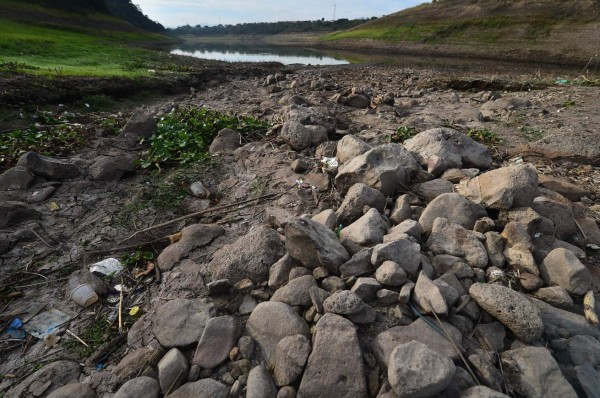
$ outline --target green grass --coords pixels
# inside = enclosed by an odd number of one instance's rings
[[[13,21],[0,18],[0,71],[60,76],[96,76],[100,77],[119,76],[131,77],[151,75],[148,69],[156,69],[158,64],[164,63],[164,55],[156,51],[133,47],[166,40],[162,36],[136,31],[127,32],[121,31],[89,31],[71,27],[60,28]]]

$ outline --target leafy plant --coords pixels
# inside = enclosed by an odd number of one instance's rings
[[[522,135],[526,140],[530,142],[539,140],[544,137],[545,133],[541,130],[528,126],[522,126],[520,129]]]
[[[485,145],[492,146],[500,144],[502,142],[495,132],[491,131],[487,129],[469,129],[467,132],[467,136]]]
[[[389,142],[401,143],[413,137],[419,133],[415,128],[407,126],[402,126],[397,129],[393,135],[389,137]]]
[[[101,121],[100,126],[104,131],[110,134],[114,135],[118,135],[125,124],[125,120],[120,120],[116,117],[112,116],[108,116]]]
[[[127,254],[123,255],[122,260],[124,267],[134,267],[145,264],[146,262],[154,259],[154,254],[152,251],[148,251],[136,250],[137,251]]]
[[[172,111],[161,119],[154,134],[150,139],[150,149],[143,154],[139,164],[143,168],[155,167],[159,169],[165,164],[189,164],[200,161],[206,158],[208,148],[219,131],[225,128],[229,128],[238,131],[243,138],[250,140],[262,138],[267,130],[268,124],[257,119],[249,117],[238,117],[226,115],[219,112],[209,110],[205,108],[180,108]]]
[[[563,103],[563,107],[568,108],[574,107],[576,103],[575,102],[574,100],[570,99],[568,100],[567,100]]]

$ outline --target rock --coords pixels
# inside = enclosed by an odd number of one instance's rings
[[[347,98],[346,104],[351,107],[355,108],[362,109],[369,107],[370,103],[370,99],[366,96],[361,94],[350,94]]]
[[[488,358],[490,354],[481,354],[473,354],[468,357],[469,362],[478,376],[479,380],[485,385],[495,390],[501,390],[502,388],[503,377],[499,370],[495,368]]]
[[[6,396],[18,398],[47,396],[54,391],[65,385],[77,382],[81,373],[81,368],[77,363],[69,361],[57,361],[49,364],[34,373],[18,384],[7,391]]]
[[[424,198],[428,201],[432,201],[441,195],[448,194],[452,194],[454,184],[444,179],[439,178],[421,183],[413,184],[412,191],[419,196]]]
[[[388,363],[390,355],[394,349],[399,345],[415,341],[421,342],[426,345],[432,350],[445,357],[450,357],[454,360],[459,360],[459,356],[453,344],[444,338],[440,338],[438,333],[426,322],[422,319],[419,319],[407,326],[399,326],[393,327],[377,335],[371,345],[373,353],[383,368],[388,368]],[[462,347],[462,335],[454,326],[442,321],[444,327],[452,338],[454,342],[458,347]],[[435,319],[429,321],[436,323]]]
[[[147,345],[129,352],[118,364],[113,370],[112,372],[116,377],[119,383],[132,378],[139,374],[148,366],[155,367],[160,359],[161,359],[167,351],[154,339]]]
[[[117,181],[135,173],[135,166],[133,157],[126,154],[121,154],[118,156],[98,156],[88,169],[92,180],[97,181]]]
[[[349,225],[363,216],[363,208],[366,206],[376,209],[380,212],[383,212],[386,204],[386,197],[379,190],[369,187],[362,183],[357,183],[350,188],[345,196],[343,201],[336,213],[337,215],[337,222],[345,226]]]
[[[553,250],[557,248],[563,248],[568,250],[574,253],[578,259],[586,259],[586,253],[581,249],[575,246],[563,241],[559,240],[552,236],[544,235],[533,240],[534,248],[533,252],[534,258],[538,263],[542,263],[549,253]]]
[[[232,287],[231,282],[227,279],[221,279],[208,283],[207,285],[208,291],[210,296],[217,295],[228,294],[230,290]]]
[[[326,299],[324,301],[323,306],[325,312],[340,315],[351,315],[360,312],[365,306],[364,302],[355,292],[346,290],[341,290],[334,293]]]
[[[475,336],[480,343],[483,344],[485,349],[489,351],[498,352],[502,352],[504,348],[504,340],[506,336],[506,332],[504,327],[501,323],[497,322],[491,322],[493,323],[481,324],[477,325],[474,332]]]
[[[304,178],[304,182],[312,187],[319,192],[324,192],[330,190],[330,182],[329,175],[324,173],[318,172],[308,173]]]
[[[195,224],[185,227],[181,232],[181,237],[179,241],[170,245],[161,252],[157,259],[157,264],[161,271],[165,272],[171,270],[179,261],[187,256],[195,248],[207,246],[214,239],[224,234],[225,230],[221,226],[214,224]]]
[[[526,299],[525,296],[511,289],[498,285],[479,283],[475,283],[469,288],[469,293],[476,303],[491,315],[495,317],[514,333],[519,339],[527,343],[531,343],[539,340],[544,329],[544,325],[539,310]]]
[[[459,291],[452,286],[441,279],[436,279],[433,283],[445,301],[449,310],[456,304],[460,297]],[[439,307],[443,308],[440,304]],[[433,289],[432,292],[436,292]],[[432,295],[435,296],[435,294]],[[438,307],[438,305],[435,306]]]
[[[493,390],[488,387],[484,386],[474,386],[462,392],[461,398],[508,398],[508,396],[500,392]]]
[[[377,291],[376,296],[376,300],[378,305],[385,306],[389,306],[398,303],[398,296],[399,298],[398,292],[387,289],[382,289]]]
[[[340,240],[350,254],[358,253],[361,249],[372,247],[382,242],[384,236],[387,232],[388,228],[388,223],[384,220],[376,209],[372,208],[363,216],[349,226],[340,230]]]
[[[246,398],[276,398],[277,394],[277,389],[269,373],[261,366],[257,366],[250,371],[248,378]]]
[[[188,372],[188,362],[184,355],[178,349],[173,348],[159,361],[158,366],[159,381],[162,393],[165,394],[170,391],[174,391],[182,385],[187,378]]]
[[[542,288],[530,293],[534,297],[547,303],[553,306],[561,308],[568,308],[573,305],[573,300],[569,294],[566,289],[560,286],[554,286],[550,287]]]
[[[262,225],[251,230],[248,234],[243,236],[231,244],[226,245],[215,252],[208,267],[212,274],[212,279],[228,279],[234,284],[245,278],[250,279],[255,282],[267,280],[269,276],[269,270],[272,265],[284,255],[284,248],[277,232]]]
[[[375,275],[376,280],[383,285],[396,287],[401,286],[407,282],[407,275],[403,268],[396,263],[392,261],[384,261],[377,269]]]
[[[297,218],[284,209],[278,207],[272,206],[267,206],[265,210],[266,220],[268,225],[273,229],[284,228],[286,224],[292,221]]]
[[[520,272],[519,282],[524,291],[529,291],[527,292],[541,288],[544,284],[542,280],[538,276],[525,272]]]
[[[431,313],[433,312],[440,315],[448,315],[448,306],[438,287],[421,271],[417,280],[413,296],[414,300],[425,313]]]
[[[25,168],[35,175],[45,178],[52,181],[62,181],[77,178],[80,174],[80,169],[74,164],[44,156],[34,152],[27,152],[20,157],[17,163],[17,165]]]
[[[587,217],[577,217],[576,222],[578,227],[585,239],[586,244],[600,245],[600,230],[596,222],[593,218]]]
[[[255,346],[254,340],[249,336],[241,336],[238,342],[238,346],[241,357],[245,359],[250,359],[254,356]]]
[[[13,201],[0,201],[0,228],[4,228],[16,225],[24,221],[33,220],[41,218],[41,214],[37,211],[25,203]]]
[[[251,296],[249,295],[244,295],[244,297],[238,309],[238,312],[242,315],[246,315],[252,313],[255,308],[256,308],[257,304],[256,300]]]
[[[439,175],[448,169],[453,168],[473,167],[481,169],[488,169],[492,164],[492,158],[486,146],[479,143],[468,137],[464,134],[449,128],[437,128],[421,132],[414,137],[404,142],[406,149],[410,151],[423,166],[429,166],[428,171],[433,174]],[[435,166],[431,167],[433,163]]]
[[[340,167],[335,180],[336,187],[344,194],[356,183],[363,183],[382,192],[385,196],[390,196],[405,188],[410,180],[412,175],[416,173],[419,167],[415,160],[405,148],[397,144],[386,144],[372,149],[362,155],[356,157]]]
[[[507,211],[501,211],[498,218],[499,224],[506,224],[509,222],[515,222],[525,226],[529,235],[533,236],[539,233],[546,235],[552,235],[554,232],[554,225],[550,220],[542,216],[529,207],[514,208]]]
[[[359,138],[353,135],[346,135],[338,141],[336,157],[337,157],[340,163],[344,164],[358,156],[362,155],[372,149],[372,146],[368,144]]]
[[[293,172],[298,173],[302,173],[308,170],[309,165],[308,164],[304,159],[295,159],[291,164],[290,166]]]
[[[356,281],[351,290],[353,292],[360,297],[361,301],[368,302],[375,300],[377,291],[381,290],[381,284],[374,278],[363,277],[359,277]]]
[[[75,384],[69,384],[65,386],[59,388],[50,394],[47,398],[71,398],[75,397],[80,398],[95,398],[96,394],[94,390],[89,386],[85,384],[73,383]],[[158,395],[155,396],[158,397]]]
[[[577,397],[577,395],[572,387],[563,376],[558,365],[548,350],[542,347],[526,347],[503,352],[501,356],[504,370],[508,376],[507,378],[510,384],[519,395],[530,397],[544,397],[548,396],[565,397]]]
[[[336,276],[329,276],[321,281],[321,284],[322,288],[329,292],[333,292],[346,289],[346,283],[340,278]]]
[[[296,390],[291,386],[286,386],[281,388],[278,392],[277,398],[296,398],[297,394]]]
[[[269,271],[269,275],[268,286],[272,288],[278,288],[285,285],[289,280],[289,275],[290,271],[294,268],[294,263],[290,256],[286,253],[285,255],[270,267]]]
[[[580,185],[573,184],[563,179],[552,176],[544,175],[539,173],[538,178],[539,186],[550,190],[558,193],[564,196],[571,201],[575,202],[579,201],[582,197],[591,195],[589,194],[591,193]]]
[[[312,350],[298,392],[298,396],[307,398],[316,397],[367,397],[367,389],[361,349],[355,327],[351,322],[337,315],[329,313],[324,315],[317,324],[314,333]]]
[[[399,345],[392,351],[389,360],[388,375],[388,379],[393,389],[399,398],[425,398],[430,397],[446,389],[449,385],[456,371],[456,367],[450,358],[444,356],[434,351],[424,344],[417,341],[407,343]]]
[[[318,313],[320,314],[324,313],[324,301],[331,295],[327,291],[316,286],[314,286],[309,289],[309,292],[312,304],[315,308]]]
[[[316,282],[312,275],[304,275],[292,280],[286,285],[278,289],[271,298],[271,301],[282,302],[287,304],[290,306],[294,306],[309,307],[312,303],[309,291],[313,287],[317,287]]]
[[[238,334],[235,319],[231,316],[221,316],[209,319],[205,327],[194,355],[192,363],[206,369],[210,369],[215,368],[227,359],[231,350],[236,344]]]
[[[474,168],[466,169],[459,169],[454,168],[448,169],[440,176],[443,178],[455,184],[459,183],[462,179],[467,178],[473,178],[479,174],[479,170]]]
[[[242,139],[240,133],[231,129],[225,128],[218,132],[217,136],[215,137],[210,145],[209,150],[209,154],[227,153],[231,153],[241,146],[241,141]]]
[[[326,127],[317,125],[305,125],[304,127],[310,132],[311,138],[311,145],[316,147],[325,142],[329,141],[328,134],[328,130]]]
[[[298,219],[286,225],[285,230],[286,241],[285,246],[290,256],[303,264],[306,268],[313,269],[322,266],[326,268],[333,274],[339,274],[339,267],[351,258],[344,247],[342,246],[334,232],[319,223],[306,219]]]
[[[503,268],[506,260],[503,253],[504,251],[504,241],[502,237],[499,233],[495,232],[488,232],[484,234],[486,239],[484,245],[488,255],[489,264],[494,267]]]
[[[0,191],[5,190],[13,190],[26,189],[30,187],[33,183],[35,178],[33,174],[25,167],[17,166],[9,169],[0,174]]]
[[[591,336],[579,335],[569,339],[568,345],[568,349],[573,365],[577,366],[587,364],[589,364],[594,367],[600,365],[600,342]]]
[[[570,205],[566,205],[557,201],[549,199],[545,197],[538,197],[534,199],[532,207],[534,211],[550,220],[555,226],[553,235],[559,239],[566,240],[570,238],[577,233],[578,230],[573,211]]]
[[[415,283],[408,281],[407,283],[403,285],[400,291],[398,301],[402,304],[408,304],[413,293],[415,285]]]
[[[362,275],[366,275],[371,273],[375,271],[375,270],[371,264],[371,258],[373,250],[372,247],[368,249],[364,249],[357,253],[353,255],[351,259],[345,263],[340,266],[340,273],[342,278],[347,278],[353,276]]]
[[[261,350],[264,357],[267,361],[272,362],[274,358],[276,347],[280,340],[288,336],[292,336],[300,334],[309,337],[309,330],[308,326],[302,318],[287,304],[269,301],[261,303],[256,307],[250,316],[246,324],[246,331],[257,343]]]
[[[360,311],[352,314],[347,315],[348,319],[355,324],[370,324],[376,321],[377,317],[377,312],[370,306],[365,304]]]
[[[538,276],[540,272],[536,264],[532,254],[526,246],[521,244],[516,245],[511,247],[506,247],[503,253],[507,263],[513,268],[522,271],[528,272],[536,276]]]
[[[488,217],[483,217],[475,222],[475,224],[473,227],[473,231],[478,232],[484,234],[490,232],[494,230],[496,225],[495,224],[494,220]]]
[[[327,209],[319,213],[312,217],[312,220],[319,223],[323,225],[332,231],[336,229],[338,225],[337,216],[335,212],[331,209]]]
[[[371,263],[376,267],[378,267],[386,261],[393,261],[398,263],[406,272],[410,278],[416,278],[418,274],[421,258],[420,245],[407,240],[398,240],[388,243],[380,244],[375,246],[371,257]]]
[[[590,272],[577,258],[571,251],[561,248],[557,248],[550,252],[539,267],[541,277],[547,285],[556,285],[564,287],[569,292],[576,295],[583,295],[590,289],[592,278]]]
[[[276,385],[281,387],[289,384],[293,384],[301,375],[311,350],[311,345],[309,340],[302,335],[284,337],[277,345],[276,349],[273,374]]]
[[[478,219],[487,215],[483,206],[471,202],[459,194],[455,193],[444,193],[435,198],[425,209],[419,219],[419,223],[422,227],[424,232],[429,233],[431,232],[435,219],[440,217],[445,218],[451,223],[459,225],[469,230],[473,228]]]
[[[53,186],[48,186],[43,188],[36,190],[32,193],[30,198],[28,202],[31,203],[41,203],[50,198],[55,192],[57,188]]]
[[[159,398],[160,390],[160,384],[156,379],[145,376],[141,376],[127,381],[117,392],[114,396],[114,398],[136,398],[140,397],[149,398]]]
[[[457,224],[450,223],[447,219],[441,218],[437,218],[433,223],[431,235],[428,240],[427,244],[434,254],[447,254],[463,258],[469,265],[479,268],[485,268],[488,263],[488,259],[487,252],[484,246],[474,233]]]
[[[122,131],[121,135],[136,138],[137,142],[141,138],[147,139],[151,137],[155,130],[157,125],[156,121],[153,114],[145,111],[138,110],[133,114],[127,122]]]
[[[548,335],[552,335],[552,329],[561,329],[571,336],[580,335],[586,335],[598,338],[600,335],[600,331],[597,326],[592,325],[588,323],[585,317],[568,311],[562,310],[551,305],[543,302],[534,298],[528,298],[538,309],[544,324],[545,333]]]
[[[284,124],[281,131],[280,136],[293,150],[300,151],[310,146],[311,142],[311,134],[309,130],[305,128],[302,124],[296,121],[289,121]]]
[[[596,398],[600,397],[600,373],[593,368],[590,364],[584,364],[584,365],[575,367],[576,376],[579,382],[587,397],[588,398]]]
[[[213,303],[207,299],[174,299],[165,303],[159,307],[154,317],[152,328],[154,334],[162,346],[169,348],[174,347],[184,347],[198,342],[209,319],[215,316],[215,309]]]
[[[170,394],[168,398],[228,398],[229,388],[215,380],[208,378],[207,379],[203,379],[196,382],[184,384],[176,391]]]
[[[389,230],[387,235],[384,236],[384,243],[390,242],[394,240],[399,240],[404,238],[401,237],[413,237],[418,243],[421,239],[422,229],[420,224],[414,220],[407,219],[403,221]]]
[[[412,215],[412,211],[411,204],[410,195],[402,195],[397,198],[391,211],[390,218],[391,222],[395,225],[399,224],[404,221],[409,219]]]
[[[455,188],[457,192],[473,202],[483,204],[487,209],[504,210],[520,207],[531,207],[537,194],[537,173],[535,167],[530,164],[524,164],[513,166],[500,168],[485,173],[475,178],[461,181]]]

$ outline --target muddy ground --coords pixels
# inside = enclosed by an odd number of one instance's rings
[[[281,208],[298,215],[338,206],[341,197],[331,187],[304,180],[305,176],[293,172],[289,164],[299,156],[309,160],[309,171],[319,170],[324,152],[309,148],[299,155],[278,140],[275,130],[261,142],[249,143],[233,155],[213,157],[210,161],[184,168],[165,169],[161,173],[138,170],[134,175],[120,181],[91,181],[87,176],[58,184],[51,198],[31,205],[42,214],[41,219],[0,232],[16,238],[10,250],[0,256],[0,313],[19,313],[25,304],[41,303],[44,310],[57,307],[72,318],[60,327],[61,340],[50,348],[41,340],[0,337],[0,392],[21,381],[43,364],[60,359],[73,359],[86,364],[86,376],[92,385],[104,385],[102,368],[111,369],[125,354],[127,346],[120,336],[115,315],[118,302],[103,300],[83,310],[65,297],[65,282],[70,273],[105,257],[119,257],[139,249],[157,254],[169,242],[163,238],[194,222],[221,224],[227,231],[191,261],[204,264],[217,249],[246,233],[253,226],[267,222],[266,206]],[[600,221],[600,144],[597,135],[600,124],[600,86],[573,85],[573,81],[583,82],[580,71],[535,65],[473,64],[462,62],[458,65],[370,65],[327,67],[237,65],[208,70],[200,78],[179,80],[171,92],[154,91],[144,98],[128,101],[123,93],[131,89],[114,82],[95,81],[94,92],[114,96],[122,108],[100,114],[106,116],[121,111],[125,119],[136,109],[147,109],[158,116],[178,106],[203,106],[231,114],[255,116],[278,126],[296,112],[329,128],[329,139],[336,140],[350,132],[375,145],[397,139],[396,130],[403,125],[421,131],[434,127],[449,126],[461,131],[488,131],[496,140],[491,144],[497,164],[532,161],[542,173],[565,177],[593,192],[585,202],[591,215]],[[78,95],[69,98],[69,84],[85,86],[74,81],[53,86],[45,81],[40,91],[36,79],[20,77],[1,80],[6,129],[20,124],[9,116],[32,110],[36,96],[52,108],[66,100],[66,110]],[[123,308],[140,307],[142,313],[151,312],[155,303],[194,289],[174,272],[164,275],[157,272],[136,279],[128,275],[121,282],[132,290],[124,296]],[[91,125],[88,145],[67,158],[85,170],[99,155],[138,156],[145,146],[126,142],[119,136],[103,136]],[[194,212],[252,199],[273,193],[272,197],[187,220],[128,239],[136,231]],[[338,104],[333,96],[349,92],[355,87],[372,96],[372,106],[362,110]],[[189,185],[200,180],[210,191],[208,198],[193,197]],[[28,199],[33,191],[0,192],[0,199]],[[265,86],[266,76],[278,72],[287,75],[285,80]],[[121,333],[126,333],[136,320],[126,314]],[[393,92],[395,105],[385,105],[377,100]],[[88,341],[92,347],[86,351],[73,335]],[[489,100],[497,98],[507,99],[493,107]],[[86,361],[99,351],[103,360]],[[597,262],[591,251],[588,263]],[[101,346],[111,340],[114,346]]]

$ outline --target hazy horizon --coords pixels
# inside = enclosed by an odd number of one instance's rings
[[[354,0],[336,1],[304,0],[298,8],[297,3],[289,0],[202,0],[198,1],[188,0],[134,0],[135,4],[139,5],[145,14],[167,27],[176,27],[188,24],[192,26],[200,25],[204,26],[225,25],[234,25],[240,23],[290,21],[326,19],[330,20],[334,18],[334,4],[335,6],[335,19],[345,18],[349,19],[379,17],[393,13],[429,1],[417,0],[396,1],[390,0],[373,0],[369,2]]]

